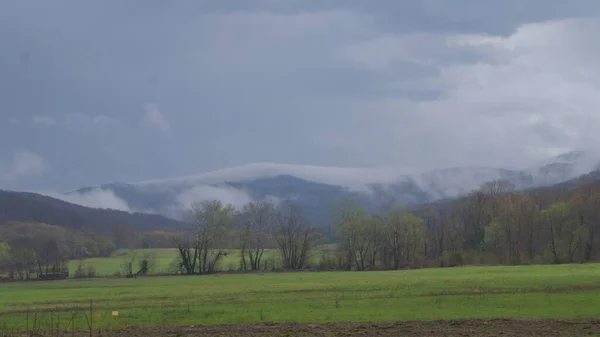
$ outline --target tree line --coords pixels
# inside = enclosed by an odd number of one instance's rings
[[[107,256],[115,250],[114,242],[108,237],[85,232],[65,226],[59,226],[37,223],[10,222],[0,225],[0,276],[4,274],[11,279],[27,280],[33,278],[45,279],[50,278],[64,278],[68,276],[68,260]]]
[[[0,244],[0,271],[9,271],[12,278],[29,279],[34,272],[39,277],[65,272],[66,260],[107,255],[120,248],[176,248],[177,256],[172,272],[179,274],[209,274],[220,270],[219,265],[224,257],[233,250],[239,251],[239,265],[232,269],[244,272],[269,269],[288,270],[310,269],[331,270],[362,270],[397,269],[485,264],[489,265],[552,264],[594,261],[600,257],[600,188],[594,182],[571,189],[550,188],[527,192],[517,191],[508,182],[494,181],[485,184],[478,190],[456,200],[433,203],[408,210],[397,206],[392,206],[377,214],[370,212],[354,200],[340,200],[333,205],[329,226],[311,224],[302,214],[302,210],[294,204],[275,205],[265,202],[252,202],[239,209],[216,200],[193,203],[186,218],[187,230],[177,232],[139,232],[125,225],[114,226],[112,236],[101,236],[71,231],[67,228],[37,224],[23,224],[2,229],[1,233],[11,237]],[[126,275],[145,274],[153,260],[145,257],[126,263]],[[335,242],[334,249],[317,251],[316,246],[328,242]],[[270,258],[264,259],[268,249]],[[271,259],[274,253],[277,264]]]
[[[278,206],[265,202],[248,203],[242,210],[237,210],[231,205],[225,205],[215,199],[214,201],[197,202],[193,204],[189,217],[192,229],[182,237],[175,240],[179,256],[176,272],[189,275],[214,273],[221,258],[227,254],[223,247],[234,247],[240,251],[240,271],[262,270],[266,268],[263,257],[266,249],[276,249],[279,253],[282,268],[288,270],[302,269],[306,266],[311,252],[320,237],[315,227],[303,217],[299,208],[292,205]]]
[[[174,248],[174,239],[180,237],[184,233],[159,231],[139,232],[124,224],[115,226],[112,232],[108,234],[98,234],[66,226],[51,225],[43,223],[15,222],[0,223],[0,277],[5,274],[7,278],[20,280],[54,278],[66,278],[68,273],[68,260],[81,260],[97,257],[107,257],[121,249],[158,248]],[[74,274],[81,277],[95,274],[90,266],[78,264]],[[142,272],[147,268],[141,268]],[[136,259],[142,261],[145,259]]]
[[[260,270],[265,268],[262,260],[265,249],[277,249],[282,269],[293,270],[306,268],[336,270],[393,270],[409,268],[444,267],[485,264],[490,265],[550,264],[579,263],[598,260],[600,256],[600,190],[595,184],[588,184],[558,196],[553,189],[528,193],[515,190],[511,184],[503,181],[492,181],[466,196],[450,202],[438,202],[410,210],[399,207],[390,207],[380,214],[371,214],[354,200],[341,200],[333,206],[331,228],[337,247],[334,251],[321,252],[319,261],[308,260],[316,244],[323,242],[324,232],[313,226],[302,217],[299,209],[291,205],[277,207],[267,203],[250,203],[238,212],[232,206],[213,201],[195,204],[191,213],[195,229],[177,241],[180,272],[186,274],[202,274],[215,272],[217,263],[225,253],[222,246],[236,247],[240,252],[240,271]]]
[[[495,181],[485,184],[478,190],[451,203],[432,205],[428,205],[419,209],[418,213],[422,220],[423,230],[419,236],[421,260],[430,265],[445,266],[453,266],[465,264],[502,264],[507,265],[587,262],[597,260],[600,256],[600,190],[596,184],[585,184],[574,189],[550,188],[527,192],[516,191],[511,184],[501,181]]]

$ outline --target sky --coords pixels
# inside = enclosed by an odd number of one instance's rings
[[[259,162],[345,167],[391,167],[400,173],[419,172],[446,167],[475,165],[517,168],[565,151],[593,149],[600,140],[600,57],[600,3],[596,0],[515,0],[493,1],[471,0],[387,0],[371,1],[329,0],[130,1],[25,0],[0,2],[0,183],[0,188],[66,190],[115,181],[136,181],[185,175]]]

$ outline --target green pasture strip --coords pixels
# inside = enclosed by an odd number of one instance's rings
[[[47,282],[8,283],[0,285],[0,325],[12,330],[22,330],[34,319],[39,322],[74,321],[77,328],[85,328],[91,299],[93,306],[94,326],[100,328],[129,325],[144,326],[168,324],[175,325],[212,324],[252,322],[325,322],[402,320],[413,319],[430,320],[439,319],[508,317],[523,318],[562,318],[599,317],[600,310],[600,264],[584,264],[579,265],[499,267],[471,267],[378,272],[312,272],[214,275],[206,276],[151,277],[132,279],[74,280]],[[119,318],[112,318],[112,311],[119,311]]]
[[[172,273],[172,266],[178,257],[178,253],[176,249],[139,249],[137,250],[119,250],[109,257],[82,259],[83,266],[90,266],[94,268],[96,275],[101,277],[112,276],[118,273],[123,274],[123,265],[125,260],[134,254],[154,253],[156,257],[156,265],[152,274],[159,274]],[[222,257],[217,266],[218,270],[222,271],[239,270],[241,255],[239,250],[225,250],[227,256]],[[274,262],[280,268],[280,260],[279,251],[271,249],[265,251],[262,258],[263,266],[272,264]],[[329,250],[335,249],[335,245],[324,245],[319,247],[311,254],[310,263],[318,263],[323,253]],[[79,260],[69,261],[70,276],[74,278],[77,266],[80,262]]]
[[[349,299],[336,302],[320,299],[305,301],[275,301],[271,303],[223,304],[207,306],[183,305],[176,307],[169,307],[158,304],[154,306],[146,305],[120,310],[118,318],[112,319],[112,309],[93,310],[94,328],[103,328],[133,326],[224,324],[261,322],[288,322],[292,321],[300,323],[374,321],[425,320],[472,318],[592,318],[600,315],[600,308],[596,305],[600,299],[598,292],[582,292],[571,294],[512,294],[477,296],[420,297],[385,299]],[[77,328],[85,328],[87,323],[87,309],[67,312],[45,312],[29,313],[28,321],[30,328],[34,320],[41,323],[42,327],[52,321],[56,322],[62,318],[61,329],[68,329],[72,316]],[[0,327],[3,320],[7,330],[26,330],[26,320],[23,314],[10,314],[0,316]]]

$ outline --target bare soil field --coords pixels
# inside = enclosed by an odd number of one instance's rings
[[[564,320],[503,319],[483,320],[479,318],[469,320],[437,321],[419,321],[380,323],[339,323],[317,324],[254,324],[222,325],[183,327],[133,328],[109,332],[103,331],[101,336],[142,336],[146,337],[157,336],[230,336],[234,337],[243,336],[257,337],[270,336],[307,336],[323,337],[346,336],[520,336],[600,336],[600,319]]]

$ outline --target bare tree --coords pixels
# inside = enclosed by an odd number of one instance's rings
[[[346,225],[355,222],[366,217],[367,213],[363,207],[355,201],[350,199],[344,199],[333,205],[333,217],[332,221],[336,235],[339,241],[339,249],[345,254],[344,258],[345,265],[343,269],[350,270],[355,259],[354,255],[355,251],[355,237],[352,229],[358,229],[349,227],[356,227],[357,226]]]
[[[241,217],[242,227],[240,231],[241,241],[240,247],[241,257],[241,266],[245,272],[248,268],[248,262],[251,270],[260,270],[263,254],[268,244],[273,238],[273,233],[277,220],[277,211],[274,205],[264,202],[246,204],[242,212]]]
[[[13,277],[22,280],[28,280],[31,276],[31,271],[35,268],[36,260],[36,253],[34,249],[35,245],[32,239],[27,237],[23,237],[14,240],[11,247],[12,260],[10,264],[11,273]]]
[[[180,238],[175,239],[175,240],[179,255],[177,263],[177,267],[175,271],[189,275],[195,274],[197,271],[197,266],[200,246],[196,235],[186,235]]]
[[[34,249],[36,257],[36,261],[38,268],[38,277],[41,279],[45,279],[64,278],[68,277],[68,263],[65,248],[58,239],[53,237],[49,238],[38,236],[34,239],[36,243]]]
[[[225,243],[226,238],[234,223],[236,218],[235,209],[231,204],[223,205],[218,199],[213,201],[197,202],[192,205],[192,209],[194,218],[194,227],[196,238],[196,245],[195,249],[198,255],[198,269],[201,274],[213,273],[220,258],[225,254],[221,248]]]
[[[174,239],[179,253],[176,270],[187,275],[213,273],[219,260],[225,253],[221,248],[226,244],[227,237],[230,233],[236,218],[235,208],[231,205],[224,205],[218,200],[194,202],[190,210],[187,215],[187,219],[191,227],[190,231],[184,236]]]
[[[293,206],[285,206],[280,209],[278,220],[278,224],[276,230],[276,240],[282,257],[284,268],[294,270],[303,268],[308,260],[309,254],[318,236],[314,228],[301,216],[297,207]]]
[[[587,228],[587,235],[582,235],[582,242],[583,252],[581,260],[588,260],[600,258],[600,253],[598,250],[598,242],[600,238],[600,189],[590,183],[579,188],[573,195],[569,203],[571,208],[577,216],[577,221],[579,226]]]
[[[341,227],[341,238],[345,244],[345,248],[350,256],[355,265],[358,270],[364,270],[369,267],[375,265],[377,256],[380,232],[380,221],[375,218],[358,218],[345,223]]]
[[[517,187],[512,183],[510,181],[498,179],[498,180],[489,181],[481,185],[480,190],[481,192],[490,197],[493,198],[497,197],[503,194],[513,193]]]
[[[582,248],[582,239],[587,233],[587,227],[581,225],[577,218],[573,216],[568,204],[564,202],[560,202],[552,205],[542,212],[543,219],[545,223],[550,243],[550,250],[553,263],[569,263],[574,262],[575,256]]]
[[[4,271],[9,268],[8,267],[12,259],[11,254],[11,246],[4,242],[0,242],[0,272]]]
[[[134,264],[137,259],[138,252],[133,250],[129,250],[127,254],[122,257],[122,261],[121,266],[122,271],[127,278],[132,278],[136,276],[134,272]]]
[[[138,270],[137,275],[146,275],[151,273],[154,272],[156,265],[157,258],[155,253],[153,252],[144,252],[140,257],[138,260]]]
[[[398,269],[401,267],[407,267],[418,262],[424,257],[425,251],[426,230],[422,219],[410,213],[403,211],[394,211],[385,217],[379,217],[383,225],[382,232],[385,247],[384,247],[382,259],[385,266],[392,269]]]
[[[501,245],[505,262],[514,265],[523,263],[527,260],[531,261],[535,256],[537,252],[536,237],[536,227],[539,217],[539,210],[536,203],[528,196],[522,193],[515,192],[506,195],[501,201],[499,205],[499,214],[495,220],[503,231],[502,237],[505,242]]]

